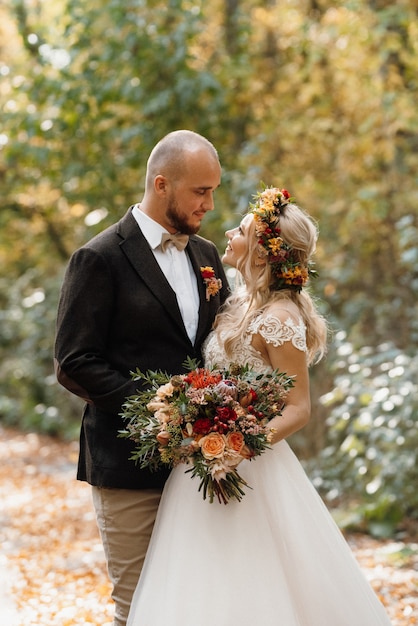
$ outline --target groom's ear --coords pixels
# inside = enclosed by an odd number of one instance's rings
[[[165,196],[168,188],[168,181],[165,176],[161,175],[157,175],[154,180],[154,188],[157,195],[161,196]]]

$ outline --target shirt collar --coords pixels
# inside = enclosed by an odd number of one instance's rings
[[[144,236],[152,249],[155,250],[161,243],[161,237],[163,233],[167,233],[168,231],[158,223],[147,215],[140,209],[140,205],[136,204],[132,211],[133,216],[138,224]]]

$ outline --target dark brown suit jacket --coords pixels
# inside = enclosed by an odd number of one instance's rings
[[[151,473],[147,470],[140,470],[129,458],[134,443],[116,436],[125,425],[119,414],[125,398],[136,391],[138,383],[133,382],[130,373],[138,367],[143,373],[148,369],[165,371],[171,374],[184,372],[182,365],[187,357],[201,359],[201,346],[210,331],[217,310],[228,294],[227,280],[214,244],[196,235],[190,237],[187,250],[197,278],[200,298],[199,321],[195,345],[191,344],[185,329],[175,294],[169,285],[133,216],[131,207],[125,216],[74,253],[70,260],[64,279],[58,311],[55,357],[57,377],[60,383],[72,392],[86,400],[81,430],[79,463],[77,477],[95,486],[138,489],[160,487],[166,480],[168,472]],[[201,266],[212,266],[217,277],[222,279],[222,290],[207,302],[205,288],[200,272]]]

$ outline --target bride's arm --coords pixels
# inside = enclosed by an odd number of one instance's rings
[[[303,428],[309,422],[311,409],[309,383],[309,377],[306,353],[305,329],[301,322],[298,310],[289,310],[289,303],[285,308],[282,303],[278,303],[256,322],[252,339],[253,347],[261,353],[264,359],[273,368],[290,376],[294,377],[294,385],[288,393],[285,407],[281,415],[271,420],[269,424],[271,429],[271,442],[276,443]]]
[[[286,404],[281,416],[272,419],[269,424],[271,431],[271,442],[276,443],[281,440],[286,438],[302,428],[307,424],[310,418],[311,407],[310,398],[308,369],[305,352],[295,347],[291,341],[287,341],[281,345],[276,347],[272,344],[262,340],[264,344],[264,349],[273,368],[279,371],[295,377],[294,382],[294,386],[289,392],[287,397]]]

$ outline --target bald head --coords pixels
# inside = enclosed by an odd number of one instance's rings
[[[161,175],[169,179],[174,180],[181,178],[187,172],[187,168],[190,161],[190,157],[199,152],[204,152],[208,155],[211,155],[214,161],[219,162],[218,154],[213,144],[204,137],[190,130],[178,130],[168,134],[158,142],[152,151],[148,160],[145,185],[147,191],[153,187],[156,176]]]

